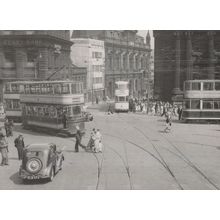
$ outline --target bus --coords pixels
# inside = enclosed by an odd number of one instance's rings
[[[42,81],[24,82],[24,92],[20,95],[20,99],[22,106],[22,119],[24,128],[46,128],[47,131],[50,131],[60,133],[71,136],[76,134],[76,126],[78,126],[83,133],[85,130],[85,118],[82,113],[82,109],[84,104],[84,90],[82,82],[70,81]],[[65,119],[65,125],[63,124]]]
[[[128,82],[126,81],[119,81],[114,84],[116,84],[115,93],[115,112],[128,112],[129,110],[129,91]]]
[[[190,121],[220,121],[220,80],[188,80],[184,82],[184,101],[182,118],[187,122]]]
[[[22,119],[21,114],[22,116],[21,109],[20,98],[20,94],[23,93],[24,89],[23,83],[20,81],[16,81],[12,82],[8,82],[4,84],[3,91],[3,98],[5,106],[5,113],[7,118],[17,122],[21,122]]]

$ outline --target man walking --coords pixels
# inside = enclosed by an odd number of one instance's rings
[[[79,126],[76,126],[76,130],[77,130],[75,138],[76,138],[75,148],[75,152],[79,152],[79,146],[80,146],[85,149],[87,147],[81,144],[82,134],[80,130]]]
[[[23,156],[23,150],[25,146],[24,141],[24,139],[22,135],[20,135],[15,139],[14,143],[16,148],[17,148],[18,154],[18,159],[21,160],[22,160]]]
[[[8,165],[9,165],[8,162],[8,145],[4,135],[2,134],[4,133],[0,133],[0,150],[2,157],[2,159],[1,166]]]

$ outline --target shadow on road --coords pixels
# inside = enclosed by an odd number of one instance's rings
[[[24,129],[21,125],[15,125],[13,130],[16,132],[29,135],[38,135],[45,136],[49,136],[49,134],[44,133],[46,132],[40,131],[40,129],[36,130],[28,130]]]

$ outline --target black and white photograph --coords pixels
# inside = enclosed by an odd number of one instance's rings
[[[217,219],[220,178],[220,35],[218,4],[214,1],[195,3],[191,1],[177,2],[173,0],[163,1],[146,1],[140,0],[128,2],[92,0],[52,2],[40,0],[36,2],[21,1],[14,3],[5,3],[1,5],[0,46],[0,193],[3,218],[37,220],[42,219],[94,219],[98,220],[127,219],[180,219]]]
[[[76,30],[0,30],[1,109],[1,168],[0,189],[27,189],[114,190],[218,190],[220,186],[220,148],[219,144],[220,100],[220,31],[212,30]]]

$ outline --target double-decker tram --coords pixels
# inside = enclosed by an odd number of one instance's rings
[[[114,84],[116,84],[115,93],[115,111],[118,112],[128,112],[129,110],[129,93],[128,82],[126,81],[119,81]]]
[[[13,82],[6,82],[8,83],[4,84],[3,93],[3,98],[5,106],[5,111],[6,117],[15,121],[21,121],[21,109],[20,98],[20,94],[23,93],[24,89],[24,86],[22,82],[20,81],[15,81]]]
[[[36,81],[34,82],[28,82],[24,83],[24,93],[20,97],[22,105],[22,112],[23,126],[26,128],[33,128],[37,127],[41,128],[45,128],[49,131],[55,131],[58,133],[64,133],[68,135],[74,135],[76,132],[76,126],[80,127],[81,131],[85,131],[85,118],[82,113],[82,108],[84,104],[83,82],[63,81]]]
[[[184,103],[183,112],[182,116],[185,121],[203,121],[201,120],[208,121],[220,121],[220,80],[189,80],[184,82]]]

